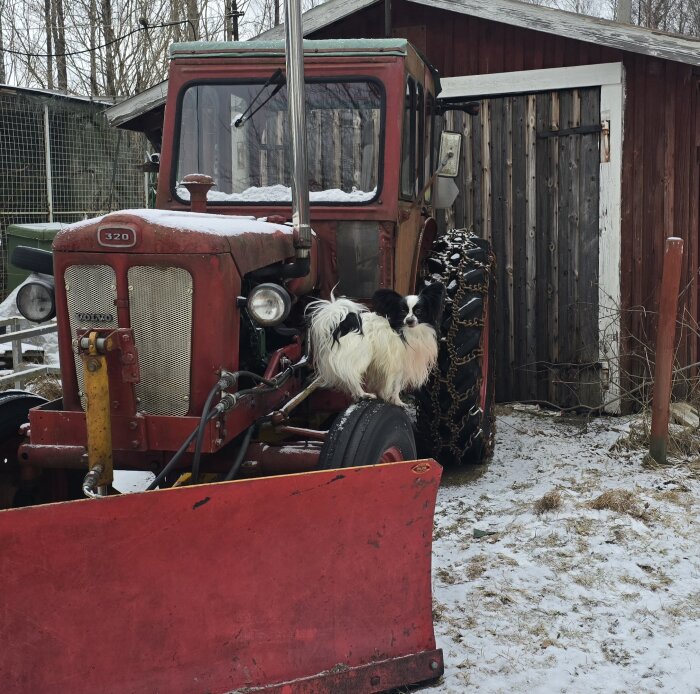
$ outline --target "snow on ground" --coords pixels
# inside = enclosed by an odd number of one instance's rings
[[[700,468],[697,463],[650,467],[644,460],[644,451],[611,450],[611,446],[627,432],[628,418],[562,418],[511,410],[505,408],[499,416],[494,460],[486,468],[448,472],[438,496],[433,557],[434,616],[438,647],[443,648],[446,667],[443,679],[424,690],[443,693],[480,692],[700,692]],[[593,509],[589,505],[605,491],[618,490],[611,499],[625,502],[626,512]],[[560,499],[560,507],[538,513],[535,504],[551,491],[550,506]]]

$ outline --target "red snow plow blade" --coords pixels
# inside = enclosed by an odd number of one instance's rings
[[[431,551],[433,511],[442,468],[432,460],[426,460],[204,485],[5,511],[0,512],[0,568],[3,610],[0,626],[0,679],[4,693],[214,693],[241,690],[284,692],[376,692],[442,675],[442,652],[435,649],[431,597]]]

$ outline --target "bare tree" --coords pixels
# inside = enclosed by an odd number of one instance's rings
[[[112,9],[112,4],[111,0],[101,0],[101,8],[102,14],[101,18],[102,26],[102,35],[104,39],[104,70],[107,92],[109,95],[116,95],[116,86],[114,56],[115,44],[115,38],[113,26]]]
[[[89,0],[89,8],[88,12],[89,26],[89,45],[90,51],[89,55],[90,69],[90,93],[95,95],[99,93],[97,78],[97,35],[98,31],[97,22],[97,5],[96,0]]]
[[[700,26],[697,18],[700,13],[700,0],[602,0],[532,0],[525,0],[533,4],[538,4],[583,14],[613,18],[621,22],[634,24],[649,28],[668,32],[700,36]]]
[[[198,40],[200,33],[199,25],[200,21],[200,14],[198,4],[198,0],[185,0],[186,4],[187,19],[190,24],[190,28],[192,33],[191,40]]]
[[[616,9],[615,14],[615,19],[619,22],[631,24],[632,22],[632,0],[618,0]]]
[[[65,17],[63,4],[63,0],[53,0],[51,9],[52,27],[55,51],[58,89],[64,91],[68,91],[68,86],[66,51],[65,26]]]
[[[51,0],[44,0],[44,4],[46,40],[46,70],[47,84],[49,89],[53,88],[53,59],[52,36],[52,4]]]

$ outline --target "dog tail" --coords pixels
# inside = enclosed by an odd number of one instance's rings
[[[324,367],[329,363],[329,357],[334,347],[344,335],[351,333],[362,334],[362,314],[368,311],[368,307],[343,297],[337,298],[331,293],[331,301],[319,300],[308,305],[306,311],[308,318],[310,339],[314,362],[317,372],[321,376],[327,380]]]

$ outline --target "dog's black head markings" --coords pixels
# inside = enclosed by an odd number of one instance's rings
[[[420,324],[429,324],[437,330],[441,316],[445,289],[441,283],[437,282],[427,286],[417,295],[411,295],[404,297],[391,289],[378,289],[372,297],[372,303],[374,312],[387,318],[392,328],[397,332],[406,327],[410,328]]]

